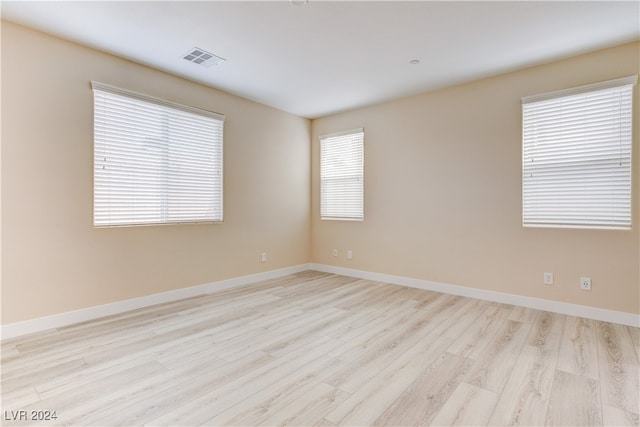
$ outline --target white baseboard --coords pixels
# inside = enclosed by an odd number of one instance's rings
[[[318,271],[337,274],[369,280],[394,284],[484,300],[519,306],[563,314],[620,324],[636,327],[640,327],[640,315],[636,314],[593,307],[543,299],[461,286],[405,277],[332,266],[321,264],[310,264],[310,268]]]
[[[248,275],[200,285],[150,295],[77,310],[4,325],[0,326],[0,339],[7,339],[56,328],[137,309],[205,294],[220,290],[241,286],[264,280],[276,278],[311,269],[309,263],[300,265]]]
[[[82,309],[0,326],[0,339],[7,339],[43,331],[150,306],[205,294],[220,290],[242,286],[264,280],[272,279],[307,270],[313,270],[422,289],[513,305],[621,324],[631,326],[640,327],[640,315],[629,313],[549,300],[485,290],[418,279],[319,264],[310,263],[238,277],[196,286],[180,289]]]

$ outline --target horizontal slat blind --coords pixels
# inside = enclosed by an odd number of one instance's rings
[[[214,113],[204,112],[190,107],[176,108],[177,104],[161,101],[138,94],[129,94],[122,90],[94,83],[94,227],[223,221],[223,116]]]
[[[325,135],[320,137],[321,164],[321,219],[363,220],[364,211],[363,195],[364,185],[363,181],[364,157],[364,132],[362,128],[350,131],[342,132],[338,134]]]
[[[530,226],[603,228],[629,229],[631,225],[631,158],[632,136],[632,83],[619,86],[600,89],[531,102],[523,102],[523,225]]]

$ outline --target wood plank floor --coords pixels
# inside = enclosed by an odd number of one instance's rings
[[[91,425],[114,426],[149,425],[295,425],[299,426],[382,425],[502,425],[618,426],[639,424],[639,329],[631,327],[318,272],[302,273],[5,341],[1,346],[2,425]],[[31,418],[48,414],[34,411],[55,411],[57,419],[44,421]]]

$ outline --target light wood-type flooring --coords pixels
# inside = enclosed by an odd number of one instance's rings
[[[639,425],[639,329],[620,325],[324,273],[309,271],[6,341],[2,343],[2,416],[4,425],[271,425],[324,426],[353,425],[443,425],[550,425],[573,426],[604,425]],[[23,409],[28,418],[40,411],[56,411],[56,421],[11,421]]]

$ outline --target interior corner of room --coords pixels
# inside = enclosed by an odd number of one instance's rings
[[[2,325],[23,333],[129,309],[308,269],[331,272],[561,312],[569,311],[637,326],[640,310],[639,108],[634,110],[632,229],[624,231],[522,227],[521,207],[521,97],[640,73],[640,44],[636,41],[398,99],[311,119],[293,114],[9,22],[2,21]],[[93,109],[90,81],[101,81],[225,114],[224,223],[137,227],[100,229],[92,226],[92,173]],[[364,221],[329,221],[319,218],[319,135],[355,128],[364,128]],[[590,293],[580,289],[580,278],[588,276],[594,285]],[[543,272],[553,272],[554,286],[543,286]],[[636,87],[633,106],[639,105]]]

